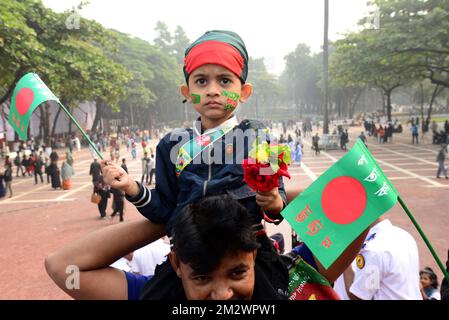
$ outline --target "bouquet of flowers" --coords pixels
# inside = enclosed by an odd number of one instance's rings
[[[290,179],[290,175],[288,171],[288,166],[291,162],[290,153],[290,149],[288,145],[270,145],[265,141],[260,143],[256,140],[251,151],[249,153],[249,158],[244,160],[242,165],[244,172],[244,181],[253,189],[259,192],[266,192],[271,190],[276,187],[279,187],[279,178],[284,176]]]

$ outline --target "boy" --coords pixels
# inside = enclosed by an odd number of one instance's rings
[[[256,259],[256,265],[262,270],[267,286],[271,286],[281,299],[287,296],[288,272],[267,236],[261,223],[262,219],[278,224],[282,221],[280,213],[285,206],[286,200],[282,180],[279,188],[275,188],[268,192],[255,192],[247,186],[243,179],[243,171],[240,161],[247,157],[256,135],[259,139],[265,127],[260,123],[246,120],[238,123],[234,114],[239,102],[246,102],[250,97],[254,88],[246,82],[248,70],[248,55],[243,41],[237,34],[227,31],[209,31],[192,44],[186,51],[184,71],[186,82],[181,88],[181,92],[186,99],[193,104],[200,117],[193,129],[183,130],[176,130],[166,136],[159,142],[156,152],[156,175],[157,185],[155,189],[150,190],[132,179],[116,165],[109,164],[103,168],[105,181],[113,187],[125,191],[127,199],[136,206],[142,215],[157,224],[164,224],[167,235],[171,236],[173,222],[185,206],[208,195],[227,194],[241,203],[249,211],[258,242],[262,245]],[[146,287],[146,298],[163,299],[180,285],[176,280],[176,274],[168,262],[162,265],[151,282],[153,289]]]

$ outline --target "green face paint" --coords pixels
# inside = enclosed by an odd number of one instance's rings
[[[196,94],[191,94],[192,99],[192,103],[195,104],[199,104],[200,102],[200,95]]]
[[[235,93],[227,91],[223,91],[222,94],[223,96],[227,97],[227,100],[224,107],[226,111],[227,110],[233,110],[237,107],[238,101],[240,97],[237,93]]]

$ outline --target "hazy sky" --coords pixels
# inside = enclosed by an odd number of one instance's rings
[[[216,1],[208,0],[125,0],[90,0],[90,4],[81,11],[81,15],[89,19],[94,19],[106,27],[116,29],[120,31],[152,42],[156,36],[154,28],[158,20],[164,21],[172,33],[178,25],[182,26],[191,42],[202,35],[205,31],[213,29],[227,29],[237,32],[245,41],[249,54],[254,58],[264,57],[266,65],[270,72],[279,74],[284,66],[284,56],[295,49],[296,45],[301,42],[309,45],[315,53],[319,51],[323,40],[323,0],[236,0]],[[368,11],[366,0],[330,0],[330,37],[333,41],[346,31],[355,29],[358,20],[364,16]],[[58,12],[69,9],[78,4],[80,0],[43,0],[44,4]]]

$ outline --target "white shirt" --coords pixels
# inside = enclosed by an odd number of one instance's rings
[[[161,239],[158,240],[143,247],[135,251],[133,257],[131,265],[132,271],[133,273],[137,273],[145,276],[149,276],[154,275],[154,272],[157,265],[163,263],[166,259],[166,257],[170,251],[170,245],[166,243]]]
[[[117,269],[122,270],[126,272],[131,272],[131,261],[123,257],[121,258],[110,265],[110,267],[116,268]]]
[[[383,220],[371,228],[368,234],[360,253],[363,258],[359,259],[359,263],[353,262],[351,266],[355,273],[354,280],[350,288],[350,292],[361,299],[366,300],[423,300],[420,291],[419,260],[418,249],[414,238],[407,232],[399,227],[393,226],[389,220]],[[334,288],[342,299],[349,299],[346,293],[343,276],[342,274],[336,281]],[[361,259],[365,263],[360,263]]]
[[[150,157],[147,163],[147,167],[150,172],[153,169],[155,169],[155,158],[152,158]]]

